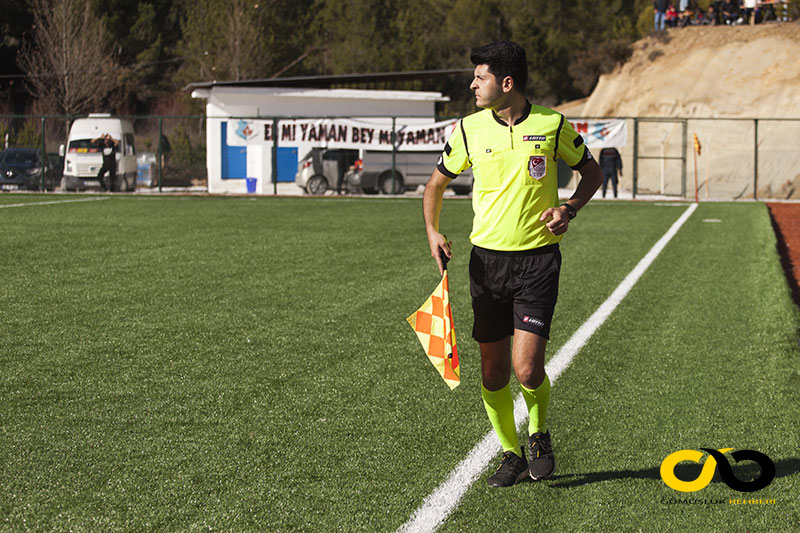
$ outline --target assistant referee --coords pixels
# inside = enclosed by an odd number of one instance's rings
[[[512,485],[527,475],[536,481],[552,475],[556,467],[546,416],[551,384],[545,372],[545,350],[557,297],[561,258],[558,243],[579,210],[589,201],[602,182],[603,174],[581,137],[559,112],[529,103],[524,95],[527,79],[526,52],[517,44],[506,41],[486,45],[472,52],[471,61],[475,66],[471,87],[480,111],[460,119],[448,140],[441,158],[426,186],[423,201],[424,218],[431,253],[443,274],[441,251],[452,259],[451,245],[438,230],[443,193],[449,181],[471,166],[474,173],[472,247],[469,268],[474,321],[472,336],[480,344],[483,400],[490,421],[504,450],[499,468],[487,481],[493,487]],[[528,463],[518,441],[509,382],[512,365],[529,412]],[[576,191],[568,201],[558,206],[557,159],[561,159],[582,175]]]

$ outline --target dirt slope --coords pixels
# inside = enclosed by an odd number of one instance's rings
[[[800,118],[800,22],[747,26],[709,26],[674,29],[658,35],[654,34],[635,43],[631,59],[612,73],[601,77],[596,88],[583,107],[582,116],[735,117],[779,118],[784,117]]]

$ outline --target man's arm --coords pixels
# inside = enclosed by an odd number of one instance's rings
[[[601,185],[603,180],[602,170],[594,159],[590,159],[577,171],[581,174],[581,179],[576,190],[570,199],[566,202],[577,212],[589,201]],[[561,235],[567,231],[570,218],[567,207],[562,206],[546,209],[540,218],[541,222],[550,219],[546,224],[549,230],[555,235]]]
[[[444,268],[440,254],[441,249],[448,258],[452,258],[451,245],[439,231],[439,216],[441,211],[442,205],[443,194],[448,184],[452,180],[437,169],[435,169],[426,185],[423,197],[423,213],[426,231],[432,256],[435,260],[440,270],[440,274],[444,274]]]

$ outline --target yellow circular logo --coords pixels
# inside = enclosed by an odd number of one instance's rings
[[[767,455],[754,450],[739,450],[730,454],[735,462],[750,461],[757,463],[761,470],[759,477],[751,481],[742,481],[735,476],[728,459],[723,455],[734,448],[725,448],[717,450],[705,448],[699,450],[680,450],[669,455],[661,462],[660,475],[665,484],[675,490],[682,492],[694,492],[705,488],[711,481],[717,468],[719,468],[720,476],[723,482],[731,488],[741,492],[753,492],[762,489],[771,483],[775,476],[775,465]],[[684,481],[677,478],[675,474],[675,468],[680,462],[688,461],[699,464],[704,456],[704,451],[709,454],[698,477],[691,481]]]

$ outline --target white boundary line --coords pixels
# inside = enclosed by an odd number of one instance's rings
[[[10,204],[0,205],[0,209],[4,208],[23,207],[29,206],[48,205],[68,203],[84,202],[95,201],[108,200],[108,197],[102,197],[100,198],[91,198],[77,199],[63,200],[40,202],[33,202],[14,204]]]
[[[412,515],[408,521],[399,528],[398,532],[435,532],[456,508],[469,487],[483,471],[488,463],[499,450],[499,442],[494,432],[490,430],[484,437],[455,468],[450,475],[435,491],[425,498],[420,506]],[[598,309],[589,317],[546,365],[546,371],[553,384],[593,334],[607,319],[686,221],[696,209],[698,204],[691,204],[671,227],[655,244]],[[518,428],[525,424],[528,414],[524,399],[520,393],[515,400],[515,418],[519,421]]]

